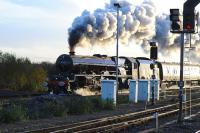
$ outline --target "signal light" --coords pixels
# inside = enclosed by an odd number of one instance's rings
[[[183,28],[184,32],[189,33],[194,33],[195,31],[195,15],[194,11],[189,10],[185,10],[184,14],[183,15]]]
[[[150,55],[150,59],[158,60],[157,59],[157,46],[152,46],[151,49]]]
[[[150,42],[150,47],[151,45],[150,52],[150,59],[157,60],[157,59],[158,55],[157,57],[158,49],[156,45],[156,42]]]
[[[181,29],[181,23],[178,21],[174,21],[176,22],[172,22],[171,27],[172,30],[174,31],[178,30],[177,31]]]
[[[186,29],[190,30],[192,27],[190,24],[186,24]]]
[[[182,25],[180,17],[179,9],[170,9],[170,13],[171,27],[171,32],[176,33],[177,33],[181,32],[182,26]]]

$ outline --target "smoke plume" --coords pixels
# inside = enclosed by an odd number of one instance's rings
[[[143,48],[144,52],[149,52],[149,41],[153,40],[158,43],[159,52],[165,57],[169,57],[173,53],[177,53],[180,48],[180,34],[174,34],[170,33],[170,24],[169,15],[164,14],[160,15],[156,12],[156,8],[151,0],[146,0],[140,6],[135,6],[130,3],[126,1],[118,1],[122,7],[119,10],[119,41],[123,44],[128,44],[134,40],[135,43],[139,45]],[[68,40],[70,49],[70,51],[74,51],[76,46],[86,47],[96,45],[102,45],[102,46],[111,44],[115,43],[116,38],[117,22],[117,18],[116,7],[114,7],[114,3],[118,0],[110,0],[110,3],[105,5],[105,9],[97,9],[92,13],[86,10],[82,12],[81,16],[75,18],[71,26],[68,30],[69,36]],[[193,60],[197,60],[200,56],[200,40],[199,35],[194,35],[196,36],[192,36],[193,40],[193,44],[197,47],[193,53],[191,53]],[[135,45],[131,43],[130,45]]]
[[[82,15],[74,19],[72,26],[68,29],[69,35],[69,39],[68,39],[70,47],[70,50],[75,50],[73,49],[77,46],[87,46],[87,43],[92,44],[90,45],[97,44],[106,45],[113,42],[116,37],[117,21],[116,7],[114,7],[114,2],[116,2],[115,0],[111,0],[110,3],[105,5],[105,9],[97,9],[92,13],[91,14],[88,10],[83,11]],[[119,16],[119,38],[121,42],[122,43],[126,44],[132,39],[136,39],[137,42],[141,43],[145,40],[148,40],[152,38],[155,34],[155,7],[152,2],[148,1],[149,2],[145,2],[140,6],[135,7],[126,1],[121,1],[120,4],[121,6]]]

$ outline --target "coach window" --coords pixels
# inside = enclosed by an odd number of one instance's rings
[[[137,63],[134,63],[134,69],[137,69]]]
[[[170,73],[169,70],[169,69],[170,68],[166,67],[168,75]]]
[[[174,74],[176,74],[176,69],[173,70]]]

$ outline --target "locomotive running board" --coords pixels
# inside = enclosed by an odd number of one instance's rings
[[[116,77],[116,75],[100,75],[86,74],[76,74],[75,77]],[[131,79],[132,75],[118,75],[119,78],[129,78],[130,77]]]
[[[86,74],[76,74],[75,76],[74,74],[74,79],[68,81],[70,82],[74,82],[75,81],[77,77],[85,77],[89,78],[102,77],[116,77],[116,75],[100,75]],[[132,75],[125,75],[127,76],[123,75],[118,75],[119,78],[132,78]]]

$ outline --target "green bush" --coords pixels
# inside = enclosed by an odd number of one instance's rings
[[[20,121],[27,120],[26,109],[21,105],[17,105],[13,104],[7,107],[3,107],[5,108],[1,109],[0,114],[0,121],[2,122],[9,123],[17,121]]]
[[[56,116],[54,117],[63,116],[67,113],[68,108],[64,106],[64,105],[53,100],[45,100],[41,102],[42,103],[37,102],[27,105],[28,107],[27,113],[30,120],[31,119],[47,118],[51,117]]]
[[[103,100],[99,97],[94,97],[90,99],[93,105],[94,106],[92,106],[94,111],[97,112],[95,111],[106,110],[114,110],[115,108],[115,104],[113,104],[113,100]]]
[[[65,114],[66,110],[64,106],[60,104],[53,102],[47,102],[46,104],[45,102],[44,110],[43,111],[47,113],[47,115],[48,113],[50,117],[51,115],[54,116],[58,117],[59,116],[63,116]]]
[[[117,99],[117,103],[120,104],[125,104],[129,103],[129,98],[126,94],[125,96],[123,95],[118,95]]]
[[[71,114],[82,114],[91,113],[93,112],[92,107],[93,109],[91,101],[87,98],[81,97],[74,97],[76,98],[71,98],[66,104],[66,106],[70,107],[69,108],[68,113]]]
[[[114,103],[113,105],[113,100],[103,100],[102,103],[102,109],[110,110],[114,110],[116,106],[115,105]]]
[[[103,102],[100,97],[93,97],[92,96],[91,101],[93,105],[93,108],[94,112],[99,111],[102,109],[103,109]]]
[[[102,101],[100,97],[90,97],[92,98],[84,97],[80,97],[78,98],[74,98],[70,99],[70,103],[69,100],[66,104],[66,106],[70,106],[69,107],[68,113],[71,114],[84,114],[96,112],[102,110],[111,110],[115,109],[115,105],[114,105],[112,100],[108,100]]]
[[[38,119],[45,118],[58,117],[63,116],[69,114],[86,114],[95,112],[103,110],[111,110],[115,109],[115,105],[114,105],[112,100],[108,100],[102,101],[100,97],[70,97],[48,96],[45,96],[41,97],[37,97],[28,101],[20,100],[15,100],[14,102],[7,106],[3,106],[0,110],[0,122],[11,123],[9,122],[21,121],[29,119]]]

